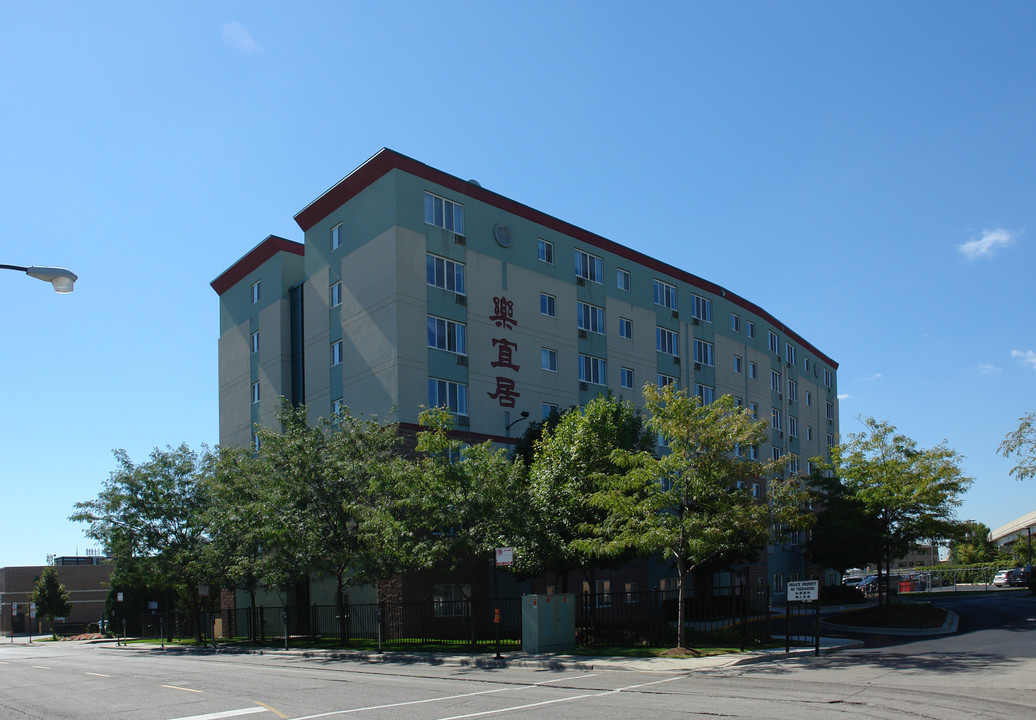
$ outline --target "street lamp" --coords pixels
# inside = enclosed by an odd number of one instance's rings
[[[79,278],[76,274],[64,268],[31,266],[27,267],[12,265],[0,264],[0,269],[6,269],[24,272],[31,277],[52,283],[55,291],[60,294],[65,294],[73,292],[75,281]]]

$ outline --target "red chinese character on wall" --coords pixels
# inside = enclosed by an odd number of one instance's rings
[[[487,393],[493,399],[499,399],[499,404],[503,407],[514,408],[516,398],[520,397],[520,393],[515,391],[515,383],[513,379],[497,376],[496,381],[497,385],[495,393]]]
[[[513,326],[517,324],[513,317],[513,302],[506,299],[505,296],[493,297],[494,307],[494,314],[490,316],[490,320],[494,321],[496,326],[506,329],[513,329]]]
[[[491,367],[504,367],[519,372],[520,366],[513,364],[513,350],[517,348],[517,344],[506,339],[492,339],[492,344],[498,348],[498,360],[491,363]]]

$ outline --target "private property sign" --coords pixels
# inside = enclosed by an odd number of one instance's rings
[[[787,602],[808,602],[818,600],[819,592],[819,580],[809,580],[807,581],[791,581],[787,583]]]

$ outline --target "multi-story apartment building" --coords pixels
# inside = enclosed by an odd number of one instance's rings
[[[370,414],[414,428],[422,406],[447,406],[470,437],[507,443],[523,411],[536,419],[552,409],[580,405],[604,391],[640,402],[644,383],[676,383],[708,401],[727,393],[771,423],[770,442],[753,453],[791,455],[789,471],[806,474],[808,458],[824,455],[838,432],[837,363],[764,309],[745,298],[700,277],[385,148],[295,215],[305,243],[269,236],[211,283],[220,298],[219,380],[221,444],[244,445],[252,441],[254,424],[272,424],[282,397],[306,404],[315,417],[333,412],[341,402],[355,414]],[[806,574],[800,555],[772,549],[770,580],[780,592],[785,578]]]

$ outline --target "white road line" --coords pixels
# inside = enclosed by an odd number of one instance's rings
[[[44,669],[48,670],[52,668],[49,667],[32,665],[31,667],[37,669]]]
[[[196,693],[203,693],[203,691],[195,689],[177,686],[167,685],[164,684],[160,686],[170,689],[174,689]]]
[[[492,690],[432,698],[421,700],[403,702],[376,706],[372,706],[335,711],[295,718],[292,720],[312,720],[319,718],[369,711],[436,702],[497,693],[518,688],[530,688],[534,686],[509,686]]]
[[[227,718],[266,712],[270,711],[264,707],[250,707],[241,709],[217,712],[186,717],[176,718],[171,720],[218,720],[222,718]]]
[[[86,675],[89,675],[99,677],[112,677],[109,675],[90,672],[85,672]]]
[[[438,720],[459,720],[514,711],[590,698],[601,697],[639,688],[671,681],[684,676],[677,676],[660,680],[607,691],[603,691],[527,704],[518,706],[514,706],[443,718]]]

